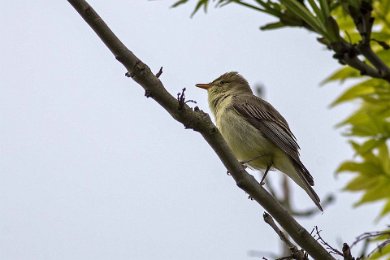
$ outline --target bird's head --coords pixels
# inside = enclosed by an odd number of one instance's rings
[[[209,83],[205,84],[196,84],[197,87],[208,90],[209,99],[217,98],[221,96],[243,94],[252,94],[252,90],[250,88],[248,83],[241,75],[236,72],[229,72],[222,75],[213,81]]]

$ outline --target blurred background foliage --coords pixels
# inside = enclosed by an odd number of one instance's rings
[[[385,202],[382,211],[378,213],[378,219],[390,214],[390,159],[389,148],[390,140],[390,52],[389,48],[390,40],[390,0],[282,0],[278,1],[248,0],[197,0],[192,15],[196,14],[200,9],[206,11],[210,4],[220,7],[233,4],[267,14],[276,18],[275,22],[261,26],[260,30],[272,30],[287,27],[299,27],[316,33],[318,42],[324,45],[333,53],[333,57],[343,66],[325,79],[322,84],[337,81],[341,83],[349,82],[349,87],[331,104],[331,108],[344,103],[352,103],[358,108],[347,118],[336,126],[344,129],[344,134],[355,152],[355,155],[341,163],[336,172],[353,174],[352,178],[343,190],[350,192],[358,192],[363,195],[357,201],[354,206],[380,201]],[[368,255],[371,258],[390,257],[389,233],[375,238],[375,243],[384,245]],[[174,3],[173,8],[191,2],[188,0],[181,0]]]

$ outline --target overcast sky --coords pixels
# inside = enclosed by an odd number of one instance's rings
[[[143,89],[124,75],[125,70],[67,1],[30,1],[14,0],[3,5],[0,11],[1,55],[0,70],[0,258],[9,260],[24,259],[237,259],[252,259],[248,251],[279,252],[279,241],[275,233],[262,220],[263,209],[237,187],[215,154],[198,133],[185,129],[152,100],[145,98]],[[334,125],[351,112],[353,107],[342,106],[331,110],[327,107],[345,86],[336,84],[319,87],[319,83],[339,66],[328,51],[316,42],[315,35],[299,29],[288,29],[266,32],[259,31],[258,27],[273,19],[265,15],[232,5],[219,9],[210,8],[208,15],[201,12],[191,19],[193,4],[177,9],[168,8],[174,1],[95,0],[90,3],[125,44],[156,72],[163,65],[162,83],[174,95],[186,86],[186,98],[196,100],[200,108],[209,112],[206,93],[194,87],[196,83],[208,82],[227,71],[239,71],[252,85],[261,84],[265,86],[265,96],[287,119],[301,147],[302,160],[315,178],[315,189],[322,198],[332,192],[338,197],[336,203],[314,218],[298,220],[310,231],[316,225],[323,230],[322,235],[331,244],[340,246],[341,242],[350,242],[362,232],[384,228],[382,221],[375,226],[373,221],[379,210],[379,204],[352,209],[352,205],[360,196],[340,192],[349,177],[345,175],[335,178],[334,171],[342,160],[352,158],[352,152]],[[305,193],[294,189],[293,202],[301,210],[314,205]],[[272,173],[270,177],[275,187],[279,187],[278,173]]]

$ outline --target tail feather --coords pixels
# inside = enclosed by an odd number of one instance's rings
[[[290,174],[290,176],[294,181],[296,183],[302,188],[303,188],[318,208],[322,211],[323,211],[323,209],[320,204],[320,198],[305,178],[302,177],[302,172],[301,174],[297,173],[294,171],[295,178],[293,178]]]
[[[287,160],[282,160],[280,165],[275,165],[275,167],[287,175],[306,192],[318,208],[322,211],[324,211],[323,210],[320,204],[320,199],[319,197],[311,186],[314,184],[313,179],[309,172],[304,166],[301,162],[299,165],[294,161],[290,161],[287,164]],[[310,176],[311,178],[307,177]]]
[[[298,184],[300,183],[296,183],[299,185],[303,188],[310,197],[312,200],[321,211],[323,211],[323,209],[321,205],[320,204],[320,199],[319,197],[314,190],[309,184],[310,183],[306,183],[303,185]]]
[[[310,186],[314,186],[314,180],[311,174],[310,173],[299,159],[294,159],[290,157],[291,160],[294,165],[295,169],[301,173],[302,173],[303,178],[307,181]]]

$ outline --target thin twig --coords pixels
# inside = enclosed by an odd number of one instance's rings
[[[370,239],[373,238],[384,235],[389,235],[390,237],[390,231],[375,231],[371,232],[366,232],[362,234],[355,238],[357,239],[352,243],[350,247],[352,248],[353,247],[358,243],[364,240]]]
[[[315,226],[314,229],[316,233],[317,239],[321,243],[326,247],[326,249],[330,251],[330,253],[336,254],[342,256],[343,256],[343,253],[333,247],[322,238],[320,234],[321,231],[318,228],[318,226]]]
[[[159,71],[156,73],[156,77],[159,78],[163,72],[163,67],[160,67]]]
[[[309,259],[307,253],[302,250],[299,250],[288,238],[280,229],[276,224],[271,216],[266,212],[264,212],[263,215],[264,221],[271,226],[271,227],[277,234],[282,241],[286,244],[289,249],[291,253],[291,255],[286,257],[278,258],[279,259],[292,259],[305,260]]]
[[[383,251],[383,248],[390,244],[390,239],[387,240],[381,243],[368,254],[368,258],[369,257],[374,254],[374,253],[378,251],[381,252],[382,249]]]

